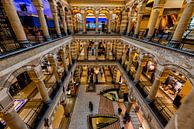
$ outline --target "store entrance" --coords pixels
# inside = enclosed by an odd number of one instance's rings
[[[189,80],[183,75],[177,71],[169,71],[169,74],[164,83],[163,82],[160,88],[172,101],[175,106],[178,107],[183,103],[188,95],[191,91],[192,90],[192,86]]]

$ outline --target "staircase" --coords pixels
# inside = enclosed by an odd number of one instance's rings
[[[99,114],[109,115],[113,116],[111,115],[115,115],[112,101],[109,100],[102,96],[100,96],[99,110],[98,111]],[[103,128],[101,129],[120,129],[120,125],[118,120],[117,122],[113,123],[113,124]]]

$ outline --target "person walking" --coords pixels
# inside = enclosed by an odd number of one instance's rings
[[[90,112],[93,112],[93,104],[90,100],[89,102],[89,108]]]

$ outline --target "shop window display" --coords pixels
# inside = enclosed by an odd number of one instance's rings
[[[185,99],[188,95],[190,92],[192,88],[192,87],[188,79],[187,79],[182,75],[177,72],[173,71],[175,72],[171,72],[168,77],[162,85],[161,88],[173,102],[174,105],[178,107],[179,107],[184,100],[182,99]]]
[[[154,76],[156,65],[154,62],[150,61],[148,61],[146,65],[143,69],[143,73],[152,83],[154,80]]]

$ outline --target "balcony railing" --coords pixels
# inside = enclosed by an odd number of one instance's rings
[[[150,111],[158,122],[161,128],[165,127],[165,126],[167,123],[169,119],[167,120],[163,114],[163,112],[159,111],[158,107],[157,109],[156,106],[157,103],[153,103],[149,104],[148,103],[146,100],[147,95],[143,90],[143,89],[139,87],[139,84],[136,85],[132,83],[132,77],[129,72],[128,74],[126,71],[126,68],[125,70],[119,61],[118,63],[125,72],[127,76],[127,77],[131,82],[134,86],[134,87],[139,95],[139,97],[143,100],[145,105],[146,105],[147,109],[151,110]],[[166,105],[161,105],[164,106]],[[166,106],[165,108],[167,108]]]
[[[129,38],[146,43],[157,46],[167,49],[168,49],[179,52],[190,55],[194,56],[194,39],[192,38],[191,37],[193,37],[194,30],[192,29],[187,29],[187,31],[188,33],[184,35],[181,42],[180,43],[179,47],[177,48],[174,47],[169,45],[170,40],[171,41],[174,31],[173,29],[165,29],[158,31],[160,30],[156,30],[152,38],[148,40],[146,37],[148,30],[144,29],[142,30],[140,30],[139,34],[136,36],[134,36],[134,32],[130,32],[130,34],[129,35],[125,33],[123,36]],[[190,38],[187,37],[189,37],[190,35]]]
[[[47,117],[46,117],[53,107],[53,106],[57,101],[56,99],[61,95],[58,95],[62,92],[66,92],[64,90],[64,83],[67,78],[67,73],[65,73],[65,70],[61,79],[61,83],[60,84],[58,83],[55,84],[55,88],[51,94],[50,96],[51,100],[52,101],[48,104],[44,104],[38,115],[37,119],[36,119],[32,128],[35,129],[40,127],[43,122],[46,124],[47,123],[46,121]],[[70,71],[72,71],[75,66],[75,65],[74,63],[71,67]]]
[[[70,37],[70,35],[66,35],[68,36],[64,36],[60,38],[55,38],[49,41],[47,41],[40,43],[36,43],[32,44],[32,46],[25,48],[18,48],[11,51],[6,52],[2,53],[0,53],[0,59],[3,59],[11,56],[14,55],[25,52],[29,50],[31,50],[35,48],[37,48],[41,46],[43,46],[47,44],[49,44],[62,39],[65,38]]]

